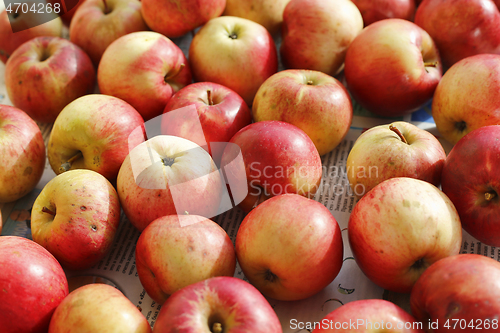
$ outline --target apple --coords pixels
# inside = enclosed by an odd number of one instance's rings
[[[436,137],[429,132],[407,122],[400,121],[389,124],[385,124],[373,127],[361,134],[355,142],[349,153],[346,164],[346,173],[352,190],[356,196],[361,197],[384,180],[397,177],[409,177],[426,181],[436,186],[440,186],[441,175],[446,158],[446,154],[441,144]]]
[[[268,77],[277,72],[278,66],[278,59],[276,46],[271,35],[262,25],[244,18],[229,16],[223,16],[209,20],[195,35],[189,47],[189,58],[195,81],[207,81],[221,84],[233,90],[241,96],[250,107],[254,97],[259,87]]]
[[[79,169],[66,172],[55,177],[48,182],[36,199],[33,205],[31,217],[31,228],[33,240],[45,248],[54,255],[64,268],[75,270],[81,270],[90,268],[101,260],[110,250],[120,219],[120,205],[116,191],[110,182],[103,176],[92,170]]]
[[[468,133],[483,126],[500,124],[500,115],[497,110],[500,99],[496,96],[500,88],[500,55],[488,54],[482,54],[463,59],[452,66],[443,76],[436,89],[432,104],[432,115],[439,133],[450,143],[455,144]]]
[[[223,181],[213,160],[205,150],[193,142],[180,137],[165,135],[158,135],[140,144],[131,150],[121,166],[117,179],[117,190],[123,210],[132,224],[141,232],[152,222],[157,218],[168,215],[181,215],[187,213],[191,215],[199,215],[209,218],[216,217],[221,201]]]
[[[5,70],[5,85],[10,99],[15,106],[23,110],[36,121],[48,123],[53,122],[64,107],[75,99],[93,92],[96,81],[96,72],[88,55],[76,45],[65,39],[57,37],[37,37],[21,45],[11,56],[7,62]]]
[[[333,281],[340,271],[343,260],[343,242],[340,228],[336,220],[327,208],[319,202],[304,197],[297,194],[282,194],[269,199],[258,206],[245,216],[238,230],[235,245],[237,258],[243,272],[250,282],[265,296],[280,300],[292,301],[304,299],[318,293]]]
[[[286,6],[290,0],[227,0],[223,15],[240,17],[251,20],[262,25],[273,35],[279,32],[281,28],[283,20],[283,13]]]
[[[141,14],[141,1],[137,0],[87,0],[80,5],[78,10],[73,17],[69,28],[70,40],[74,43],[82,48],[90,57],[95,65],[98,66],[100,60],[107,47],[114,41],[120,37],[133,32],[144,31],[149,30]]]
[[[151,333],[151,327],[144,315],[138,309],[121,291],[114,287],[106,284],[96,283],[80,287],[71,292],[59,305],[51,318],[48,333],[85,332],[113,332],[136,333]]]
[[[20,109],[10,106],[0,104],[0,156],[4,156],[0,165],[0,203],[13,202],[19,199],[32,191],[40,180],[44,170],[46,158],[45,147],[44,141],[40,130],[37,124],[25,113]]]
[[[217,276],[231,276],[235,275],[236,259],[234,246],[226,231],[216,223],[204,217],[193,215],[170,215],[158,218],[146,227],[139,237],[136,247],[136,260],[137,270],[141,283],[147,292],[156,303],[162,304],[175,292],[191,284]]]
[[[322,319],[318,327],[313,330],[312,333],[327,332],[349,332],[372,333],[384,331],[393,331],[403,333],[423,333],[423,323],[417,321],[413,316],[397,305],[389,301],[381,299],[363,299],[349,302],[332,311]]]
[[[350,45],[346,54],[344,72],[348,90],[359,104],[368,110],[380,116],[400,116],[415,111],[431,99],[442,75],[442,66],[436,46],[428,33],[410,21],[399,19],[386,19],[367,26],[355,39]]]
[[[53,5],[59,4],[61,11],[59,14],[61,18],[63,23],[68,26],[70,25],[72,18],[73,18],[76,11],[86,0],[49,0],[47,1]]]
[[[128,102],[141,114],[145,121],[161,115],[167,103],[175,92],[192,82],[192,77],[189,64],[181,49],[168,38],[156,32],[145,31],[127,34],[114,41],[105,51],[98,68],[98,82],[101,93],[118,97]]]
[[[2,288],[0,295],[0,325],[3,333],[25,332],[36,333],[46,333],[49,326],[50,319],[57,307],[68,294],[68,284],[65,273],[56,259],[40,245],[28,239],[15,236],[1,236],[0,241],[0,268],[2,272],[0,276],[0,284]]]
[[[342,70],[347,50],[349,46],[363,28],[363,20],[360,12],[351,0],[331,0],[327,1],[317,0],[291,0],[285,8],[283,16],[282,41],[280,48],[281,58],[285,68],[318,70],[332,76]]]
[[[174,94],[165,107],[161,120],[161,134],[179,136],[190,140],[205,148],[211,155],[215,161],[220,161],[220,154],[216,147],[210,147],[218,143],[227,143],[238,131],[252,122],[252,114],[244,100],[234,91],[217,83],[207,82],[201,82],[188,85]]]
[[[254,121],[278,120],[288,122],[302,129],[311,139],[315,145],[320,155],[324,155],[334,149],[346,136],[351,126],[353,111],[351,100],[345,87],[336,79],[322,72],[306,70],[285,70],[274,74],[263,83],[256,94],[252,107],[252,113]]]
[[[242,332],[265,333],[281,333],[282,329],[278,317],[268,302],[257,289],[247,282],[233,277],[214,277],[186,287],[173,294],[162,306],[153,329],[153,333],[175,333],[179,327],[183,327],[186,333],[213,332],[233,333]]]
[[[364,26],[367,26],[377,21],[390,18],[398,18],[413,21],[415,16],[416,8],[415,0],[352,0],[353,2],[358,8],[363,18]]]
[[[452,202],[443,192],[433,185],[427,182],[412,178],[401,177],[389,179],[377,185],[357,202],[350,216],[348,224],[348,234],[350,246],[356,261],[363,273],[372,281],[381,287],[394,292],[409,293],[419,276],[433,263],[442,258],[458,254],[460,250],[462,238],[462,229],[459,216]]]
[[[9,13],[4,9],[0,14],[0,60],[5,63],[14,51],[22,44],[36,37],[45,36],[61,37],[63,25],[61,20],[55,13],[53,19],[47,19],[47,14],[42,15],[29,11],[23,14],[22,8],[16,12],[17,5],[13,5],[12,12],[9,18]]]
[[[223,12],[226,4],[226,0],[194,0],[172,1],[142,0],[142,14],[147,24],[152,30],[171,38],[179,37],[201,26],[213,18],[220,16]]]
[[[318,189],[321,182],[322,172],[321,158],[312,141],[305,132],[296,126],[282,121],[260,121],[245,127],[235,134],[226,148],[222,156],[222,165],[225,166],[230,164],[239,153],[242,157],[243,165],[225,168],[227,183],[232,184],[231,189],[233,197],[244,198],[238,206],[247,213],[270,197],[287,193],[299,194],[306,197],[313,197]],[[243,173],[247,177],[240,177]]]
[[[74,101],[64,108],[54,123],[48,142],[47,150],[49,162],[53,170],[57,174],[74,169],[88,169],[98,172],[111,181],[115,181],[122,163],[132,148],[145,141],[144,122],[139,113],[127,103],[117,98],[100,94],[93,94],[84,96]]]
[[[454,204],[459,214],[464,230],[484,244],[496,247],[500,246],[500,202],[500,125],[492,125],[479,128],[464,136],[451,150],[444,165],[442,176],[442,189]]]
[[[448,332],[453,331],[474,332],[478,329],[493,331],[498,330],[500,307],[500,288],[499,284],[500,274],[500,263],[493,259],[477,254],[460,254],[439,260],[428,268],[417,281],[411,293],[410,299],[411,311],[417,319],[426,323],[433,323],[432,332]]]
[[[443,0],[425,0],[418,6],[415,17],[415,23],[427,31],[437,45],[444,68],[448,68],[460,60],[474,55],[487,53],[500,54],[500,13],[498,8],[494,1],[490,0],[457,0],[453,1]]]

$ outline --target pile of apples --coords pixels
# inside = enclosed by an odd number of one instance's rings
[[[402,322],[424,323],[404,332],[445,331],[452,327],[497,330],[500,313],[500,263],[484,256],[459,254],[463,229],[488,246],[500,246],[500,115],[498,111],[500,80],[500,3],[489,0],[202,0],[167,1],[149,0],[86,0],[75,3],[53,0],[49,3],[63,9],[61,17],[30,27],[35,12],[17,12],[11,3],[0,16],[0,60],[5,63],[5,83],[12,106],[0,105],[0,153],[5,157],[0,168],[0,203],[14,202],[33,190],[41,178],[47,158],[56,176],[46,184],[33,205],[31,220],[33,241],[11,236],[0,237],[0,327],[2,332],[102,332],[103,321],[112,331],[137,332],[241,332],[283,332],[283,325],[265,297],[287,301],[304,300],[330,285],[342,268],[344,245],[339,225],[328,208],[313,199],[322,184],[325,168],[320,158],[334,150],[346,136],[353,120],[353,100],[380,117],[407,115],[432,101],[432,115],[441,136],[455,146],[447,155],[435,136],[406,122],[396,122],[368,129],[357,139],[348,156],[346,173],[357,202],[348,221],[348,241],[356,261],[368,279],[388,290],[410,294],[411,315],[387,300],[362,300],[343,305],[308,330],[318,333],[343,329],[345,323],[363,318],[397,327]],[[122,213],[141,233],[135,249],[137,272],[146,291],[162,308],[153,329],[139,310],[118,289],[103,285],[89,285],[70,291],[63,269],[84,270],[96,265],[110,250]],[[234,242],[213,218],[236,206],[246,213]],[[37,123],[54,123],[46,146]],[[250,283],[233,277],[237,261]],[[96,310],[86,314],[77,308],[88,303]],[[192,34],[186,55],[179,46]],[[69,27],[69,39],[61,38],[64,23]]]

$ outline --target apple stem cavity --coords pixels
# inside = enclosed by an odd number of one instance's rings
[[[51,210],[44,206],[41,211],[45,213],[47,213],[53,216],[57,215],[56,214],[55,212]]]
[[[223,331],[222,324],[217,322],[212,325],[212,327],[211,332],[214,333],[222,333]]]
[[[406,139],[399,129],[395,126],[391,124],[389,127],[389,129],[396,133],[402,141],[403,142],[407,144],[408,144],[408,143]]]
[[[162,157],[162,161],[165,166],[167,166],[171,167],[175,162],[175,158],[168,157],[164,157],[163,159]]]
[[[106,0],[103,0],[104,6],[104,13],[107,14],[109,13],[109,8],[108,8]]]
[[[308,80],[306,84],[308,85],[312,85],[315,83],[311,80]]]
[[[210,105],[210,106],[214,105],[211,92],[210,90],[207,90],[207,95],[208,105]]]
[[[70,170],[72,166],[72,163],[84,156],[83,155],[81,151],[78,151],[75,155],[71,157],[68,161],[60,165],[59,172],[62,173]]]
[[[496,192],[492,191],[493,192],[486,192],[484,196],[486,201],[488,201],[488,202],[492,200],[496,197],[497,197],[497,196]]]
[[[168,83],[168,81],[176,77],[182,71],[185,66],[185,64],[183,63],[181,63],[178,69],[173,72],[172,74],[168,73],[165,75],[164,79],[165,83]]]
[[[271,283],[276,281],[278,278],[277,276],[268,269],[268,270],[265,271],[264,275],[264,279],[267,281],[271,282]]]

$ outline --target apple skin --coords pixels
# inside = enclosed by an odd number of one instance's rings
[[[60,114],[54,123],[48,142],[47,152],[50,165],[55,173],[59,174],[66,171],[60,168],[80,151],[82,155],[71,163],[69,170],[78,169],[88,169],[98,172],[112,182],[116,180],[121,165],[132,148],[145,141],[144,122],[139,113],[127,103],[117,98],[100,94],[93,94],[84,96],[70,103]]]
[[[100,174],[91,170],[78,169],[68,171],[55,177],[47,183],[33,204],[31,220],[31,227],[33,240],[45,248],[56,257],[63,267],[74,270],[81,270],[90,268],[101,260],[110,250],[120,219],[120,205],[116,191],[110,182]],[[44,208],[49,209],[52,213],[44,212]]]
[[[455,144],[468,133],[483,126],[500,124],[500,113],[497,108],[500,101],[496,94],[500,89],[500,55],[488,54],[481,54],[464,59],[456,63],[444,74],[435,91],[432,104],[432,115],[439,133],[450,143]]]
[[[176,136],[158,135],[140,144],[131,150],[121,166],[117,179],[117,190],[123,210],[132,224],[141,232],[152,222],[156,219],[163,216],[184,214],[199,215],[209,218],[216,216],[221,202],[223,181],[210,155],[202,148],[193,142]]]
[[[415,16],[416,8],[415,0],[352,0],[354,4],[358,7],[363,18],[364,26],[367,26],[377,21],[390,18],[398,18],[413,21]]]
[[[9,20],[7,11],[3,10],[0,14],[0,61],[6,63],[11,54],[22,44],[36,37],[45,36],[61,37],[63,25],[61,19],[57,16],[52,20],[40,25],[13,33],[11,25]],[[16,20],[18,29],[26,25],[26,22],[37,22],[36,14],[31,12],[25,13],[21,12]]]
[[[486,245],[498,247],[500,243],[500,226],[498,222],[500,217],[500,125],[492,125],[479,128],[464,136],[452,149],[448,155],[442,174],[442,189],[454,204],[459,214],[464,230]]]
[[[257,289],[247,282],[233,277],[215,277],[188,286],[173,294],[162,306],[153,329],[154,333],[176,333],[179,327],[183,327],[183,333],[206,333],[215,332],[214,325],[221,324],[222,332],[227,333],[282,333],[281,324],[276,314],[268,302]]]
[[[98,69],[98,82],[101,93],[118,97],[128,102],[141,114],[145,121],[161,115],[167,103],[175,92],[192,82],[192,76],[189,64],[181,49],[168,38],[156,32],[146,31],[131,33],[121,37],[108,46],[101,59]]]
[[[286,68],[295,69],[307,69],[320,71],[333,76],[341,71],[349,45],[363,29],[363,19],[357,7],[349,0],[332,0],[328,1],[316,0],[291,0],[285,8],[283,16],[282,41],[280,48],[281,59]]]
[[[263,83],[256,94],[252,107],[252,113],[254,121],[278,120],[288,122],[302,129],[311,139],[315,145],[320,155],[324,155],[334,149],[348,133],[352,120],[353,115],[352,102],[346,89],[338,80],[322,72],[305,70],[285,70],[274,74]]]
[[[452,202],[443,192],[433,185],[427,182],[411,178],[400,177],[388,179],[375,187],[357,202],[349,218],[348,227],[349,242],[355,259],[360,268],[368,278],[381,287],[394,292],[409,293],[418,278],[426,268],[438,260],[459,253],[462,239],[462,229],[459,216]]]
[[[343,242],[340,228],[336,220],[327,208],[319,202],[304,197],[297,194],[284,194],[273,197],[264,202],[254,209],[246,216],[238,229],[235,246],[238,262],[249,281],[265,296],[280,300],[292,301],[304,299],[318,293],[333,281],[341,269],[343,260]]]
[[[357,36],[348,49],[345,60],[344,72],[348,90],[359,104],[368,110],[380,116],[400,116],[415,111],[431,99],[442,75],[442,67],[438,51],[430,36],[421,28],[409,21],[400,19],[387,19],[370,24]]]
[[[61,18],[63,23],[69,27],[72,19],[73,18],[76,11],[86,0],[69,0],[71,1],[65,0],[49,0],[47,1],[53,4],[53,5],[57,3],[62,7],[60,8],[65,8],[67,9],[68,5],[71,6],[75,1],[76,3],[68,12],[68,10],[65,11],[67,12],[62,15],[60,15]]]
[[[46,157],[44,141],[40,130],[37,124],[25,113],[21,110],[12,106],[0,105],[0,156],[4,156],[3,160],[0,166],[0,203],[13,202],[24,196],[34,189],[41,178],[45,167]]]
[[[28,239],[15,236],[1,236],[0,241],[0,268],[2,272],[0,276],[0,284],[3,290],[0,294],[0,325],[3,333],[27,332],[34,333],[46,333],[48,328],[51,317],[57,307],[68,294],[68,284],[65,273],[56,259],[40,245]]]
[[[95,283],[80,287],[71,292],[61,303],[55,311],[51,320],[48,333],[73,333],[96,332],[151,333],[151,327],[144,315],[138,309],[121,291],[114,287],[106,284]]]
[[[490,328],[494,321],[498,325],[498,313],[500,312],[500,263],[493,259],[477,254],[460,254],[439,260],[428,268],[417,281],[410,295],[410,301],[411,311],[417,319],[425,323],[432,322],[438,322],[439,326],[434,328],[431,332],[447,332],[454,331],[452,327],[456,326],[455,331],[468,333],[475,332],[480,328],[487,329],[486,324],[489,320]],[[475,329],[468,326],[471,322]],[[447,322],[450,327],[443,327]]]
[[[5,83],[9,97],[13,105],[23,110],[36,121],[47,123],[54,122],[61,110],[72,101],[84,95],[92,93],[96,82],[96,72],[89,57],[76,45],[65,39],[57,37],[37,37],[20,46],[10,57],[6,64],[5,73]]]
[[[79,8],[72,20],[69,28],[70,40],[84,50],[92,60],[95,66],[97,67],[102,56],[107,47],[114,41],[120,37],[133,32],[144,31],[149,30],[141,14],[141,1],[137,0],[86,0]]]
[[[341,306],[324,317],[321,322],[321,328],[314,329],[312,333],[327,332],[345,332],[374,333],[384,331],[384,329],[380,329],[381,325],[388,331],[394,331],[400,333],[424,333],[424,330],[418,328],[419,324],[413,316],[395,304],[389,301],[381,299],[364,299],[349,302]],[[409,327],[404,327],[405,323]],[[356,323],[351,326],[352,323]]]
[[[172,1],[142,0],[142,15],[148,26],[154,31],[162,34],[170,38],[179,37],[206,23],[211,19],[220,16],[223,12],[226,4],[226,0],[194,0]]]
[[[444,68],[447,69],[460,60],[474,55],[487,53],[496,54],[500,54],[500,13],[497,5],[491,0],[425,0],[418,6],[415,17],[415,23],[428,32],[438,47]]]
[[[262,25],[244,18],[229,16],[222,16],[209,21],[195,34],[189,48],[189,58],[195,81],[203,81],[219,83],[233,90],[241,96],[250,107],[259,87],[264,81],[278,70],[278,59],[276,46],[271,35]]]
[[[260,121],[245,127],[235,134],[230,141],[233,145],[227,145],[222,157],[222,165],[226,166],[241,152],[244,170],[237,168],[225,168],[228,184],[232,184],[231,189],[234,198],[244,198],[238,206],[247,213],[270,197],[287,193],[299,194],[306,197],[313,197],[321,183],[322,171],[321,158],[312,141],[305,132],[294,125],[280,121]],[[241,174],[246,174],[246,179],[242,179]]]
[[[441,144],[434,135],[408,122],[399,121],[392,123],[373,127],[361,134],[355,142],[349,153],[346,164],[347,170],[347,176],[352,190],[356,196],[361,197],[384,180],[397,177],[409,177],[426,181],[436,186],[441,183],[441,175],[446,158],[446,154]],[[395,127],[408,143],[403,142],[396,130],[391,130],[391,126]],[[374,176],[371,171],[375,171]]]
[[[216,223],[204,217],[193,215],[170,215],[158,218],[146,227],[139,237],[136,247],[136,265],[140,280],[146,291],[156,303],[162,304],[175,292],[191,284],[217,276],[234,276],[236,264],[236,257],[233,244],[227,233]]]

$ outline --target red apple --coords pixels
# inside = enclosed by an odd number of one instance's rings
[[[413,21],[416,10],[416,5],[415,0],[352,0],[353,2],[359,9],[363,18],[364,26],[367,26],[377,21],[390,18],[398,18]]]
[[[221,84],[233,90],[241,96],[250,107],[259,87],[268,77],[277,72],[278,66],[277,50],[273,39],[269,32],[260,24],[243,18],[228,16],[222,16],[211,20],[200,29],[193,38],[189,48],[189,60],[192,67],[194,77],[196,81],[207,81]]]
[[[0,154],[3,158],[0,168],[0,203],[11,202],[15,201],[32,191],[40,180],[44,170],[46,159],[45,146],[41,131],[37,124],[25,113],[21,110],[11,106],[4,105],[0,105]]]
[[[459,214],[464,230],[485,244],[496,247],[500,245],[500,129],[500,125],[492,125],[479,128],[464,136],[452,149],[448,155],[443,169],[442,180],[442,189],[453,202]]]
[[[82,96],[93,92],[96,81],[96,73],[91,61],[87,54],[74,44],[65,39],[57,37],[38,37],[27,42],[18,48],[10,57],[5,70],[5,83],[8,94],[14,106],[18,107],[30,115],[34,120],[42,122],[54,122],[57,117],[64,107],[74,100]]]
[[[415,17],[415,23],[428,32],[438,47],[444,68],[448,68],[460,60],[470,56],[486,53],[491,53],[500,54],[500,13],[498,8],[494,1],[490,0],[424,0],[418,7]]]
[[[172,1],[142,0],[142,14],[147,24],[152,30],[171,38],[175,37],[179,37],[195,29],[209,21],[211,19],[220,16],[224,10],[226,4],[226,0],[194,0]]]
[[[41,246],[30,240],[15,236],[1,236],[0,241],[0,283],[2,290],[0,294],[0,325],[3,333],[27,332],[32,333],[47,333],[51,317],[57,307],[68,294],[68,283],[63,269],[54,257]]]
[[[182,326],[184,333],[216,332],[233,333],[245,332],[260,333],[282,333],[280,321],[266,299],[262,296],[260,292],[247,282],[233,277],[214,277],[188,286],[173,294],[162,306],[153,330],[154,333],[174,333]]]
[[[128,34],[117,39],[107,48],[101,60],[98,70],[98,82],[101,93],[118,97],[128,102],[141,114],[145,121],[161,115],[167,103],[175,92],[192,82],[190,66],[181,49],[168,38],[158,33],[145,31]]]
[[[410,21],[399,19],[386,19],[372,24],[365,28],[350,45],[346,55],[344,72],[347,86],[353,97],[358,103],[370,111],[382,116],[399,116],[415,111],[431,99],[442,74],[441,63],[437,49],[428,33]]]
[[[72,18],[73,18],[76,11],[86,0],[49,0],[47,1],[54,5],[58,4],[62,10],[59,14],[64,24],[68,26],[70,25]]]

